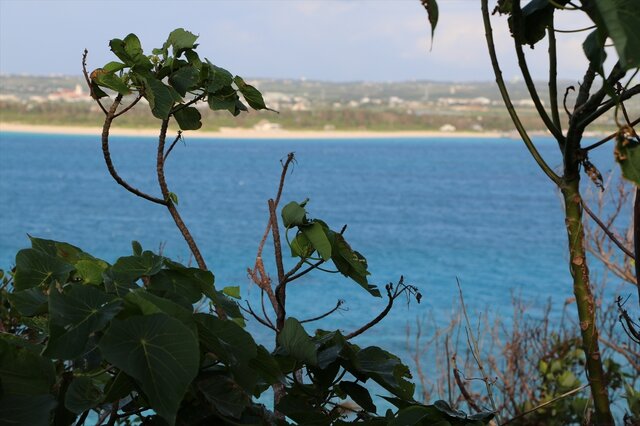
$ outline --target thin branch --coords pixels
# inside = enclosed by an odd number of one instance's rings
[[[471,350],[471,353],[482,376],[482,380],[485,384],[488,397],[496,417],[498,424],[500,424],[500,418],[491,387],[488,374],[485,371],[484,365],[480,358],[481,356],[478,341],[474,336],[464,300],[463,294],[459,280],[456,278],[461,306],[466,325],[465,329],[469,346]],[[480,328],[480,322],[477,327]]]
[[[603,139],[595,143],[584,148],[583,149],[584,151],[588,151],[598,147],[609,141],[613,139],[618,135],[618,131],[616,131]],[[640,117],[635,120],[629,123],[629,127],[633,127],[638,124],[640,123]]]
[[[524,412],[502,423],[504,425],[511,423],[527,415],[544,407],[554,403],[558,401],[581,391],[589,386],[588,382],[587,384],[581,386],[570,391],[564,393],[531,409]]]
[[[112,406],[111,414],[108,421],[107,426],[114,426],[116,422],[117,418],[118,420],[117,412],[119,408],[119,402],[121,401],[117,400],[119,401],[114,402]]]
[[[619,241],[616,237],[608,228],[597,216],[586,204],[582,199],[581,203],[584,210],[594,221],[603,231],[618,248],[625,254],[633,259],[634,257],[633,253],[629,249],[625,247],[623,243]]]
[[[318,267],[326,261],[324,260],[320,260],[315,263],[311,265],[307,268],[298,273],[287,278],[287,282],[291,282],[305,275]]]
[[[208,93],[204,92],[194,98],[185,104],[180,104],[175,107],[171,110],[170,115],[172,115],[181,110],[192,105],[193,104],[198,102],[206,97],[207,94]]]
[[[340,309],[340,307],[344,304],[344,300],[340,299],[337,303],[336,306],[327,312],[319,316],[304,320],[300,321],[300,323],[304,323],[316,321],[327,317],[333,313]]]
[[[557,185],[561,186],[561,179],[548,165],[544,160],[533,143],[516,112],[514,107],[511,101],[503,79],[496,53],[493,37],[493,32],[490,20],[490,14],[488,8],[488,0],[482,0],[482,12],[487,44],[497,84],[506,107],[517,130],[530,153],[536,162],[546,175]]]
[[[476,404],[466,388],[460,374],[460,372],[457,368],[453,368],[453,373],[455,381],[463,397],[469,406],[471,408],[478,413],[482,412],[482,409]]]
[[[562,147],[564,144],[564,136],[551,119],[543,106],[532,78],[529,69],[522,46],[519,42],[519,38],[514,36],[513,39],[519,67],[531,98],[540,117],[547,128],[556,139]],[[522,28],[521,21],[522,16],[519,1],[514,1],[512,8],[512,18],[514,22],[513,28],[517,29]]]
[[[622,92],[618,97],[614,99],[610,99],[602,104],[599,108],[594,111],[582,120],[578,125],[579,126],[584,128],[618,104],[640,93],[640,83]]]
[[[92,99],[94,99],[104,113],[105,115],[109,115],[108,112],[100,100],[95,94],[91,82],[86,66],[86,60],[88,55],[88,51],[86,48],[83,53],[82,60],[82,68],[84,77],[91,95]]]
[[[182,131],[180,130],[178,130],[176,138],[174,140],[169,147],[164,155],[163,161],[166,162],[166,160],[170,153],[178,142],[181,140],[183,140],[182,135]]]
[[[116,182],[130,192],[137,196],[145,199],[154,203],[167,206],[167,202],[163,199],[158,198],[145,193],[133,187],[122,178],[118,174],[112,161],[109,146],[109,138],[111,125],[115,116],[115,113],[122,99],[122,95],[117,95],[111,107],[107,113],[103,126],[102,137],[101,135],[103,156],[109,172]]]
[[[557,46],[554,28],[553,16],[552,15],[551,23],[548,29],[549,45],[548,49],[549,61],[549,82],[548,80],[550,102],[551,106],[551,114],[554,125],[562,135],[562,127],[560,119],[558,103],[557,72]]]
[[[142,93],[139,93],[136,97],[129,105],[119,112],[114,115],[114,119],[122,115],[127,112],[131,109],[140,101],[142,97]]]
[[[252,316],[259,322],[266,327],[272,329],[272,330],[277,332],[277,330],[272,324],[255,313],[248,302],[246,302],[247,308],[243,307],[242,305],[238,305],[243,311],[251,315]]]
[[[401,276],[399,282],[395,287],[391,282],[385,286],[387,292],[388,302],[386,307],[372,320],[355,331],[345,336],[347,340],[351,339],[363,333],[381,321],[390,311],[394,302],[399,296],[405,292],[408,292],[416,295],[418,303],[421,297],[416,288],[410,285],[404,285],[404,276]]]

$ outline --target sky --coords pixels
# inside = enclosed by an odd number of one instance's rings
[[[114,59],[107,42],[113,38],[122,38],[132,32],[139,36],[146,51],[162,45],[171,30],[182,27],[200,36],[198,52],[216,64],[248,78],[287,78],[332,81],[395,81],[418,80],[453,81],[489,81],[493,77],[485,43],[479,0],[439,0],[440,16],[432,48],[427,14],[417,0],[110,0],[0,0],[0,73],[42,75],[58,74],[79,75],[81,54],[86,47],[89,51],[89,68],[96,68]],[[559,54],[559,78],[579,80],[586,64],[581,45],[586,33],[558,34]],[[518,74],[505,19],[494,18],[495,38],[505,79],[514,79]],[[547,73],[546,44],[529,52],[533,78],[544,79]],[[562,12],[557,28],[574,29],[590,25],[578,12]]]

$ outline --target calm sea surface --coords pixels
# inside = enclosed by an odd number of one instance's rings
[[[475,311],[488,307],[497,314],[511,315],[510,299],[512,291],[541,306],[551,294],[559,306],[572,293],[565,252],[566,247],[560,197],[553,186],[537,168],[520,141],[504,139],[255,140],[204,140],[187,138],[186,145],[178,145],[168,161],[167,176],[170,188],[178,195],[182,215],[194,235],[219,286],[241,285],[243,297],[257,304],[259,291],[249,283],[245,269],[254,264],[256,249],[267,222],[267,200],[275,195],[282,159],[290,151],[296,152],[297,162],[288,178],[282,203],[310,198],[307,211],[338,229],[348,223],[347,240],[370,261],[371,282],[381,285],[396,281],[402,275],[423,293],[423,303],[399,303],[385,321],[358,340],[362,344],[376,344],[403,355],[406,325],[414,325],[416,318],[432,315],[443,324],[458,307],[456,278],[460,279],[468,305]],[[189,251],[165,209],[135,197],[116,184],[106,170],[97,137],[0,133],[0,267],[11,268],[16,251],[29,245],[27,234],[71,243],[110,262],[131,252],[130,243],[135,238],[147,249],[157,250],[162,243],[165,255],[187,262]],[[312,273],[289,287],[289,314],[300,319],[316,316],[333,307],[338,299],[345,299],[348,311],[340,312],[314,327],[354,330],[377,314],[386,301],[372,298],[356,284],[333,274]],[[139,188],[156,195],[154,139],[150,138],[113,138],[112,155],[121,175]],[[539,140],[540,150],[557,169],[561,159],[552,140]],[[593,159],[604,175],[612,166],[611,153],[607,150]],[[248,325],[266,342],[272,339],[266,331],[252,324]]]

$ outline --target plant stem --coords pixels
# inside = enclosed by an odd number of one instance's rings
[[[567,175],[572,177],[561,187],[565,205],[565,217],[568,239],[570,269],[573,280],[573,289],[576,300],[583,349],[586,355],[586,367],[594,405],[596,420],[597,425],[613,425],[614,421],[611,412],[606,380],[604,373],[598,339],[598,332],[595,320],[596,309],[594,297],[591,291],[589,273],[585,250],[582,210],[582,202],[579,187],[579,172],[576,165],[574,170],[568,170]]]

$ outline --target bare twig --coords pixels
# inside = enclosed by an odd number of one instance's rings
[[[339,299],[335,307],[321,315],[311,318],[299,321],[301,322],[299,323],[306,323],[316,321],[327,317],[341,308],[341,307],[344,303],[344,300]]]
[[[169,147],[164,155],[163,161],[166,162],[166,160],[169,155],[175,146],[179,141],[183,140],[182,134],[182,130],[178,130],[176,138],[174,140]]]
[[[616,237],[608,228],[595,214],[586,204],[582,199],[581,203],[584,210],[594,221],[620,250],[629,257],[634,258],[633,253],[620,242]]]
[[[348,340],[353,338],[363,333],[381,321],[390,311],[396,298],[397,298],[402,294],[406,292],[420,296],[415,287],[404,284],[404,277],[401,276],[399,281],[396,286],[390,283],[385,286],[387,292],[388,300],[387,306],[372,320],[355,331],[346,335],[345,338]]]
[[[254,318],[260,323],[266,327],[271,329],[276,332],[277,332],[277,330],[273,325],[271,322],[266,319],[261,318],[260,316],[255,313],[248,302],[246,302],[247,307],[246,308],[241,305],[238,305],[243,311],[249,314]]]
[[[564,393],[531,409],[502,423],[504,425],[511,423],[523,417],[544,407],[554,403],[558,401],[581,391],[589,386],[588,382],[587,384],[581,386],[570,391]]]
[[[142,97],[142,93],[139,93],[133,101],[126,107],[119,112],[114,115],[114,119],[122,115],[127,112],[131,109],[140,101]]]
[[[453,373],[455,381],[463,397],[467,403],[472,409],[478,413],[479,413],[483,410],[473,401],[473,399],[466,388],[464,383],[461,377],[460,372],[457,368],[453,368]]]
[[[82,66],[83,74],[89,90],[91,96],[96,102],[105,115],[109,115],[108,112],[100,100],[95,94],[91,82],[86,66],[86,60],[88,55],[88,51],[86,48],[83,53],[82,60]]]

